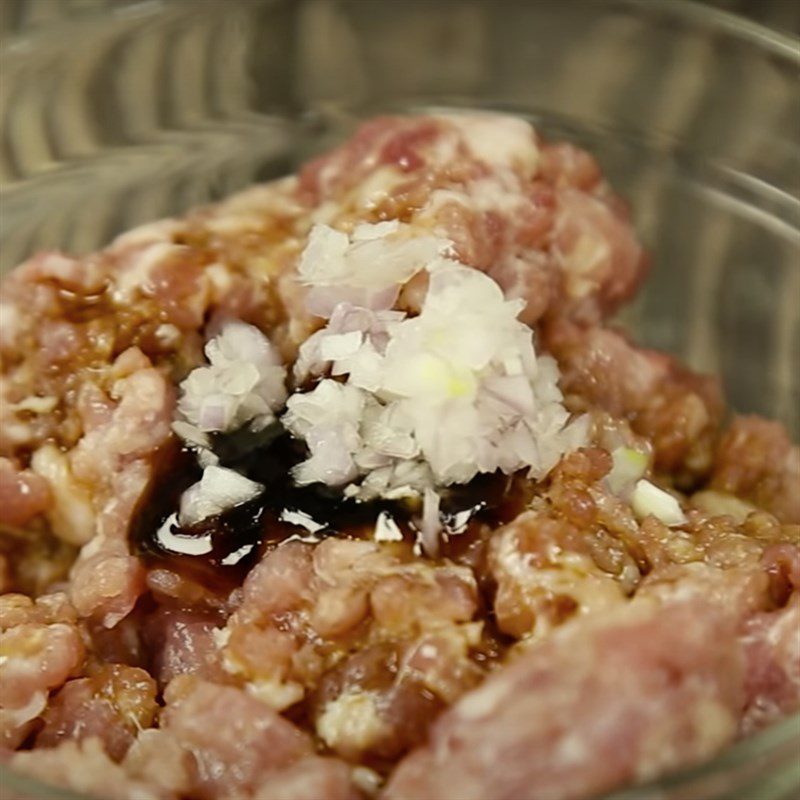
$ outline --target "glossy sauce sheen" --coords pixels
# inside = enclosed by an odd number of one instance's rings
[[[181,494],[202,476],[193,452],[176,447],[163,458],[159,472],[133,520],[130,537],[137,552],[149,560],[192,575],[193,579],[218,590],[235,588],[266,551],[291,538],[315,541],[333,535],[349,538],[373,539],[377,517],[384,511],[398,526],[408,547],[416,542],[421,507],[417,501],[386,501],[358,502],[343,498],[340,491],[319,485],[297,487],[290,476],[291,467],[305,458],[304,447],[282,431],[274,430],[266,434],[234,434],[220,438],[213,444],[222,466],[234,468],[266,487],[258,497],[189,528],[174,529],[183,536],[211,537],[212,549],[204,555],[187,555],[166,550],[157,537],[159,529],[178,508]],[[443,526],[441,557],[479,568],[488,532],[516,517],[528,500],[530,483],[511,476],[478,476],[468,485],[453,487],[444,494],[440,508]],[[314,531],[284,519],[299,514],[320,528]]]

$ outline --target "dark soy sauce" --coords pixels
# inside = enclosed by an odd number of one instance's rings
[[[217,437],[213,444],[222,466],[233,468],[266,487],[257,498],[187,528],[173,526],[172,531],[180,536],[210,539],[210,550],[200,555],[188,555],[165,548],[157,532],[178,509],[181,494],[203,475],[193,451],[175,446],[161,457],[158,473],[132,522],[131,537],[135,550],[148,560],[179,571],[202,583],[221,589],[236,587],[265,551],[292,537],[316,542],[329,535],[371,539],[377,518],[383,511],[397,524],[405,542],[413,545],[417,537],[416,521],[422,512],[418,501],[384,501],[358,502],[343,497],[341,491],[318,484],[298,488],[291,479],[290,469],[307,456],[303,444],[291,438],[278,424],[261,433],[241,432]],[[523,505],[517,478],[484,474],[465,486],[452,487],[442,498],[441,516],[444,527],[441,555],[467,564],[481,559],[487,531],[512,519]]]

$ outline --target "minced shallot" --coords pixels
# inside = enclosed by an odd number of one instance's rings
[[[262,485],[247,478],[234,470],[212,465],[205,468],[201,479],[186,490],[181,497],[178,519],[181,526],[191,526],[209,517],[219,514],[228,509],[253,499],[264,489]]]
[[[443,256],[448,247],[440,244],[428,253],[429,288],[419,315],[412,317],[384,308],[367,308],[346,300],[330,310],[328,324],[302,345],[294,374],[299,381],[312,377],[321,379],[313,389],[290,396],[282,422],[293,435],[307,442],[310,457],[296,467],[293,475],[299,484],[319,483],[344,487],[346,494],[363,500],[413,495],[473,479],[478,473],[511,472],[526,468],[532,477],[543,478],[564,453],[585,443],[587,426],[583,419],[571,421],[557,385],[558,369],[551,357],[535,355],[532,330],[517,319],[524,302],[506,300],[500,287],[488,276]],[[312,244],[302,257],[307,282],[313,282]],[[376,235],[370,240],[377,258],[384,239]],[[333,270],[326,262],[317,272],[327,277]],[[312,232],[311,243],[318,242],[320,234]],[[314,289],[328,286],[328,277]],[[334,273],[345,281],[343,269]],[[358,272],[357,282],[367,283]],[[434,507],[428,494],[427,508]]]
[[[559,369],[552,358],[535,354],[532,330],[518,319],[525,301],[508,299],[492,277],[453,260],[451,242],[431,236],[410,237],[406,226],[396,222],[358,225],[350,235],[320,224],[314,227],[299,262],[299,278],[307,287],[307,309],[328,322],[302,345],[293,371],[297,386],[317,383],[286,398],[285,371],[272,344],[258,329],[240,322],[227,322],[205,347],[209,365],[194,370],[183,383],[175,431],[197,451],[205,476],[182,496],[180,522],[188,525],[253,497],[261,487],[233,471],[217,466],[209,433],[228,433],[246,426],[258,431],[273,421],[285,401],[281,422],[291,435],[305,443],[309,456],[291,469],[297,485],[320,484],[341,488],[346,496],[360,501],[414,497],[422,500],[421,543],[426,552],[435,553],[440,529],[439,492],[447,486],[466,483],[480,473],[528,471],[529,476],[542,479],[565,453],[587,442],[587,419],[571,420],[558,387]],[[423,269],[428,273],[428,290],[418,316],[391,309],[402,285]]]
[[[357,225],[350,236],[325,225],[314,225],[298,266],[299,281],[309,287],[306,299],[307,309],[319,317],[329,317],[337,305],[342,302],[376,310],[391,308],[397,298],[400,287],[428,264],[448,251],[451,245],[447,240],[432,236],[412,235],[410,226],[393,221],[374,224],[364,223]]]
[[[254,326],[238,321],[230,321],[223,325],[218,335],[208,341],[205,350],[209,365],[194,369],[182,383],[178,409],[184,421],[195,428],[199,434],[214,432],[231,432],[247,424],[254,430],[261,430],[275,420],[275,413],[286,400],[285,380],[286,370],[277,351],[266,336]],[[182,438],[188,438],[188,428],[182,430]]]

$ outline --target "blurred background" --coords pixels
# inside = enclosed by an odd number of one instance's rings
[[[14,34],[55,22],[66,17],[132,4],[143,0],[0,0],[0,36]],[[700,0],[704,4],[741,15],[765,25],[790,32],[800,33],[800,4],[794,0]],[[186,5],[202,6],[214,3],[223,4],[227,0],[176,0]],[[422,4],[430,0],[405,0],[406,4],[411,3]],[[594,0],[565,0],[565,3],[590,2]],[[381,2],[386,0],[359,0],[363,3]],[[493,0],[484,0],[487,4]]]
[[[348,135],[361,118],[387,111],[418,111],[444,106],[478,107],[509,111],[529,118],[546,136],[578,142],[596,155],[613,184],[629,202],[636,225],[653,256],[653,273],[644,293],[621,319],[644,343],[679,354],[697,368],[722,375],[735,408],[781,418],[800,436],[800,37],[800,2],[794,0],[327,0],[0,0],[0,268],[9,268],[42,247],[87,253],[131,226],[213,200],[251,183],[288,173],[304,159]]]

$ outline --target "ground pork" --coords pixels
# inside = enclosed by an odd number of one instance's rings
[[[0,595],[0,709],[4,746],[16,746],[34,729],[36,720],[46,706],[48,693],[61,685],[72,675],[78,674],[84,660],[85,650],[83,638],[77,624],[77,614],[64,593],[59,592],[33,599],[24,595],[12,593]]]
[[[82,741],[67,741],[52,749],[47,748],[15,753],[9,763],[15,770],[35,777],[39,780],[52,785],[62,787],[103,800],[177,800],[178,795],[157,786],[155,782],[143,776],[139,778],[130,777],[124,768],[110,759],[98,738],[89,738]]]
[[[612,494],[604,480],[612,462],[607,452],[598,448],[580,450],[565,457],[552,474],[548,487],[525,512],[492,533],[488,543],[487,573],[495,587],[494,610],[500,630],[516,638],[544,635],[576,614],[603,613],[623,603],[640,587],[643,577],[663,574],[673,566],[693,563],[705,564],[725,570],[750,569],[768,580],[761,561],[777,547],[796,548],[800,541],[800,527],[782,524],[768,513],[752,511],[743,520],[699,510],[688,510],[686,524],[670,529],[653,516],[638,520],[628,505]]]
[[[676,765],[700,761],[734,738],[743,695],[742,661],[732,622],[722,610],[703,606],[702,601],[662,605],[646,603],[628,606],[603,617],[591,616],[570,623],[536,645],[442,715],[432,729],[429,744],[408,756],[393,774],[382,797],[426,800],[433,797],[486,798],[579,798],[632,781],[644,780]]]
[[[279,710],[308,699],[317,734],[334,750],[354,759],[369,751],[389,759],[408,747],[445,703],[449,703],[479,680],[482,671],[469,659],[469,649],[480,639],[480,625],[471,622],[477,610],[477,586],[470,570],[452,565],[437,566],[419,560],[406,545],[387,545],[330,538],[316,545],[291,542],[279,546],[251,572],[244,584],[242,603],[220,635],[225,668],[252,693]]]
[[[458,257],[468,265],[487,271],[511,297],[523,297],[527,306],[521,317],[530,324],[547,315],[563,315],[596,322],[613,311],[636,290],[644,275],[645,259],[620,201],[613,196],[591,157],[574,147],[544,145],[524,122],[455,115],[436,118],[380,118],[363,125],[347,143],[306,166],[300,173],[299,196],[318,207],[323,221],[346,225],[353,216],[374,221],[396,219],[433,230],[454,242]]]
[[[542,341],[546,350],[555,356],[561,370],[561,386],[567,398],[567,406],[574,411],[598,408],[629,422],[633,431],[649,441],[654,451],[656,469],[671,476],[678,485],[690,487],[706,476],[710,470],[724,409],[720,387],[715,379],[693,373],[668,354],[638,347],[622,332],[610,328],[582,326],[559,320],[545,328]]]
[[[155,682],[145,670],[119,665],[109,665],[99,669],[89,677],[68,681],[52,698],[43,716],[43,726],[36,738],[36,747],[52,747],[66,739],[81,740],[95,736],[101,741],[107,753],[115,760],[120,760],[134,741],[138,732],[153,725],[157,709]]]
[[[800,523],[800,448],[793,446],[786,430],[780,423],[765,420],[755,416],[739,416],[725,433],[715,456],[710,484],[714,488],[748,500],[769,511],[784,522]]]
[[[165,694],[167,705],[162,718],[162,728],[193,755],[193,763],[190,793],[200,798],[253,798],[283,796],[288,800],[300,800],[320,786],[331,791],[332,797],[347,800],[356,796],[344,764],[314,756],[311,738],[260,701],[234,687],[223,687],[186,676],[172,681]]]
[[[800,527],[798,451],[779,424],[744,416],[721,434],[724,406],[717,382],[693,373],[666,354],[640,348],[604,321],[638,289],[647,265],[623,204],[610,190],[592,156],[571,145],[545,142],[524,122],[478,114],[373,119],[345,143],[288,178],[247,190],[219,204],[134,229],[100,252],[79,259],[53,252],[35,255],[0,283],[0,734],[12,768],[74,790],[111,800],[358,800],[362,798],[581,798],[708,758],[730,742],[800,709]],[[185,478],[172,428],[178,383],[204,360],[203,346],[230,318],[252,323],[268,335],[290,366],[300,344],[322,324],[307,308],[296,265],[314,224],[329,224],[350,234],[358,223],[389,220],[453,241],[453,256],[493,277],[510,297],[526,301],[520,317],[534,328],[536,348],[557,358],[567,408],[587,415],[590,446],[571,453],[541,482],[518,473],[480,496],[462,526],[449,511],[438,558],[424,558],[414,544],[414,513],[401,541],[375,542],[372,524],[329,529],[316,535],[275,536],[268,521],[246,569],[155,555],[140,536],[164,509],[149,510]],[[676,527],[634,513],[626,492],[612,492],[608,477],[620,446],[644,456],[644,475],[675,496],[686,518]],[[396,307],[414,314],[423,301],[428,278],[421,272],[401,289]],[[217,538],[238,533],[218,520],[208,523]]]

